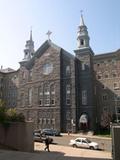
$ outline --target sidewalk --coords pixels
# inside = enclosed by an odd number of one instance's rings
[[[86,137],[90,138],[103,139],[111,140],[111,137],[105,137],[93,135],[87,134],[89,135],[85,134],[77,133],[73,134],[75,133],[70,133],[69,135],[76,137],[84,137],[88,138]],[[66,133],[62,133],[61,135],[67,136],[69,134]]]
[[[51,152],[44,151],[44,149],[45,145],[42,143],[35,143],[35,152],[31,153],[26,152],[12,151],[4,150],[0,150],[0,160],[111,160],[111,153],[109,152],[98,151],[81,149],[74,148],[70,147],[55,145],[50,145],[50,150]]]

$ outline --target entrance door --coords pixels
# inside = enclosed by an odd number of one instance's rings
[[[80,129],[81,130],[85,131],[88,130],[88,116],[86,114],[82,114],[80,117],[79,121]]]

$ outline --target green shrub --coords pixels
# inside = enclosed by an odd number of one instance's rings
[[[23,114],[21,113],[17,113],[16,109],[14,108],[7,109],[2,101],[0,99],[0,123],[4,124],[8,124],[10,122],[25,122],[25,118]]]

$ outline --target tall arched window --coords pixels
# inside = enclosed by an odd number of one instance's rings
[[[29,88],[28,91],[28,104],[31,105],[32,105],[32,88]]]
[[[49,106],[50,104],[50,85],[49,84],[45,84],[44,87],[44,104],[45,106]]]
[[[87,105],[87,90],[82,90],[82,105]]]
[[[38,102],[41,107],[43,104],[43,85],[41,85],[40,87],[39,85],[38,92]]]
[[[71,101],[70,100],[71,91],[71,87],[70,84],[67,84],[66,87],[66,104],[69,105],[70,105]]]
[[[50,89],[50,95],[51,101],[51,105],[55,105],[55,84],[51,84]]]

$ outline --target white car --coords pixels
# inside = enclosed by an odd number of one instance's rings
[[[91,142],[89,139],[85,138],[75,138],[77,139],[72,140],[74,139],[70,140],[69,146],[70,145],[74,147],[78,147],[92,149],[97,149],[95,150],[99,149],[99,147],[98,143],[94,142]]]

